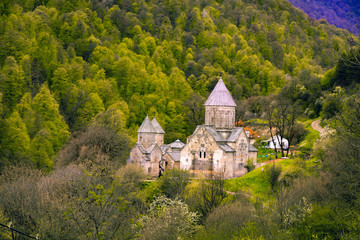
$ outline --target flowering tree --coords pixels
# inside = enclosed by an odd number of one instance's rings
[[[156,239],[178,239],[182,237],[186,237],[190,236],[195,233],[198,228],[197,221],[198,223],[199,216],[197,213],[189,211],[188,205],[178,199],[170,199],[163,196],[159,196],[152,202],[148,210],[147,214],[140,219],[137,223],[139,230],[138,235],[138,239],[145,239],[149,240]]]

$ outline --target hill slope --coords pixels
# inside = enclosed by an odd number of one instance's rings
[[[360,2],[356,0],[345,0],[347,1],[339,0],[332,1],[322,0],[314,0],[310,1],[296,0],[289,0],[293,5],[299,8],[308,14],[313,18],[318,19],[326,19],[329,23],[341,28],[346,29],[354,33],[358,34],[359,30],[356,25],[360,23]]]
[[[312,21],[303,13],[284,0],[276,1],[267,0],[258,2],[233,0],[223,1],[158,1],[124,0],[119,3],[110,1],[84,1],[50,0],[46,1],[6,1],[0,3],[0,57],[1,133],[0,165],[18,161],[33,162],[39,167],[51,168],[54,158],[69,134],[90,125],[102,126],[135,138],[137,128],[147,114],[156,117],[167,133],[165,141],[169,142],[179,138],[184,141],[198,123],[202,123],[202,114],[196,115],[202,108],[202,102],[221,75],[235,99],[239,101],[252,96],[265,95],[276,92],[291,78],[309,76],[316,84],[327,69],[333,67],[341,53],[350,47],[349,32],[330,26]]]

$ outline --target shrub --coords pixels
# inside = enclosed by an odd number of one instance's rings
[[[159,187],[162,193],[167,197],[172,198],[176,198],[177,196],[181,196],[187,185],[190,181],[190,175],[189,171],[185,170],[177,169],[173,169],[171,170],[165,171],[164,175],[159,179]]]
[[[202,235],[202,239],[231,239],[235,236],[240,234],[242,228],[246,226],[248,222],[254,220],[254,209],[252,205],[244,198],[243,199],[222,205],[216,208],[210,213],[205,222],[205,228],[201,235]]]
[[[138,222],[139,231],[138,232],[138,239],[144,239],[148,240],[157,239],[169,239],[167,240],[176,239],[180,239],[184,237],[190,237],[197,231],[199,227],[197,224],[199,217],[197,213],[189,211],[188,205],[177,198],[175,199],[170,199],[163,196],[159,196],[152,202],[148,211],[146,215],[141,218]]]
[[[205,220],[208,215],[217,207],[220,205],[227,195],[227,194],[223,187],[224,187],[225,181],[220,177],[216,177],[207,180],[205,179],[193,183],[186,188],[184,195],[185,200],[193,211],[199,212],[202,216],[201,220]]]

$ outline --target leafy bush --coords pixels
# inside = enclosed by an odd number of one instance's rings
[[[209,214],[222,203],[225,198],[226,198],[227,194],[224,188],[225,181],[220,177],[214,177],[211,179],[202,179],[198,181],[192,183],[188,185],[184,193],[184,198],[187,203],[192,210],[201,213],[201,220],[204,221]]]
[[[233,202],[227,203],[220,206],[214,209],[209,215],[206,220],[204,224],[205,227],[203,231],[199,232],[197,235],[199,239],[232,239],[233,236],[241,235],[242,229],[250,222],[255,220],[255,210],[253,205],[244,197],[240,198],[242,199],[237,199]]]
[[[165,172],[162,177],[158,180],[159,184],[159,188],[163,194],[167,197],[172,198],[180,197],[188,184],[190,181],[190,172],[186,170],[176,169],[170,169],[172,170],[165,171]]]
[[[193,235],[198,229],[198,222],[199,216],[197,213],[189,211],[188,206],[183,202],[177,198],[175,199],[170,199],[163,196],[159,196],[151,203],[146,215],[143,216],[137,223],[137,227],[139,228],[138,235],[137,239],[144,239],[148,240],[157,239],[177,239],[185,237],[189,237]]]

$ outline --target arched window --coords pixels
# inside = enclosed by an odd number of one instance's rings
[[[206,146],[205,148],[203,143],[199,149],[199,154],[200,158],[206,158]]]

